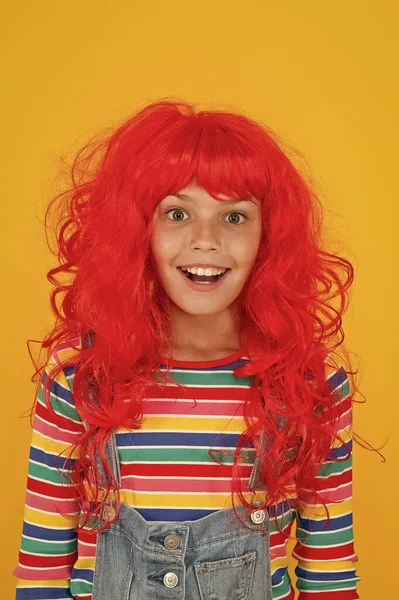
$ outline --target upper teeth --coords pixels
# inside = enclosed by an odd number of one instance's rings
[[[219,275],[225,272],[228,269],[200,268],[192,267],[194,268],[182,268],[182,270],[189,272],[196,275],[214,276]]]

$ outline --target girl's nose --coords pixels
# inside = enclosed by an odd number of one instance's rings
[[[210,224],[201,224],[203,225],[198,225],[192,230],[191,241],[191,249],[200,249],[206,251],[213,249],[220,249],[220,233],[217,226]]]

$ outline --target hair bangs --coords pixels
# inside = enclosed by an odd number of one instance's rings
[[[268,188],[268,172],[264,155],[256,149],[258,145],[254,139],[249,140],[243,133],[223,122],[222,115],[219,123],[216,112],[212,123],[208,123],[201,119],[202,112],[188,117],[181,115],[180,120],[171,124],[155,139],[148,145],[145,155],[141,158],[147,165],[141,172],[147,171],[139,183],[141,189],[137,195],[143,199],[143,205],[147,218],[152,214],[157,204],[167,195],[175,193],[193,183],[204,189],[217,200],[221,194],[231,198],[246,198],[253,197],[261,201],[265,196]],[[148,189],[142,188],[148,182]]]
[[[254,197],[261,201],[264,197],[268,181],[263,157],[252,144],[236,131],[225,126],[205,125],[202,131],[202,135],[198,146],[195,179],[197,185],[203,188],[212,196],[216,198],[222,193],[230,198],[243,198]]]

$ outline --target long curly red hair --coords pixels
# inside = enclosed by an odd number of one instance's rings
[[[75,345],[73,397],[77,409],[87,428],[79,443],[79,453],[71,477],[82,510],[84,527],[110,497],[119,501],[118,486],[105,459],[104,447],[112,431],[119,426],[138,429],[142,419],[142,401],[159,373],[159,348],[171,348],[169,301],[157,277],[151,253],[152,215],[159,200],[195,182],[216,199],[222,194],[232,198],[256,197],[262,205],[262,235],[256,262],[239,298],[242,345],[250,361],[235,371],[236,376],[255,376],[245,408],[246,431],[241,436],[236,450],[232,494],[250,508],[240,474],[240,456],[247,445],[255,445],[260,455],[267,453],[263,474],[269,506],[286,496],[293,481],[299,493],[309,488],[337,433],[336,403],[325,377],[325,361],[343,342],[342,316],[348,306],[348,292],[353,280],[353,267],[349,261],[323,249],[323,208],[308,178],[298,171],[275,132],[243,115],[222,111],[198,110],[191,104],[166,99],[150,104],[103,137],[93,139],[76,155],[72,167],[72,185],[52,200],[46,212],[46,225],[51,210],[58,207],[57,249],[58,265],[47,273],[52,286],[51,303],[57,321],[42,343],[49,357],[60,340],[90,339],[95,343]],[[56,363],[50,377],[73,362]],[[104,462],[105,476],[100,477],[95,456]],[[48,388],[45,394],[47,404],[50,400]]]

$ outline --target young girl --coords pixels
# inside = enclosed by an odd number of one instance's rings
[[[73,187],[57,198],[63,210],[58,237],[60,265],[49,272],[56,325],[42,344],[49,351],[36,402],[20,559],[16,569],[18,600],[78,598],[82,600],[250,600],[293,599],[296,595],[287,570],[287,543],[296,522],[296,586],[301,600],[353,600],[357,598],[351,503],[351,390],[347,373],[336,350],[343,343],[342,318],[354,269],[348,261],[322,249],[322,211],[317,197],[287,157],[273,132],[241,115],[218,111],[198,111],[185,102],[160,101],[143,108],[105,139],[88,145],[76,157],[72,172]]]

